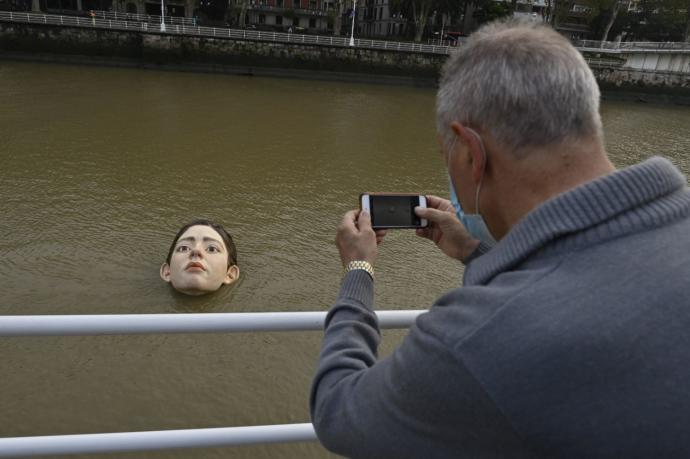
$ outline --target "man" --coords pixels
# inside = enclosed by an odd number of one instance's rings
[[[437,98],[437,125],[443,158],[458,205],[455,213],[450,201],[429,196],[430,209],[416,209],[432,226],[417,233],[434,241],[443,252],[466,263],[463,286],[440,297],[428,313],[422,315],[390,358],[376,360],[380,336],[373,308],[373,267],[382,233],[372,231],[368,213],[348,212],[339,227],[336,241],[346,272],[339,296],[327,318],[325,336],[309,404],[318,439],[330,450],[351,457],[388,458],[647,457],[690,457],[690,288],[690,194],[684,177],[666,160],[658,157],[617,172],[604,151],[597,83],[581,55],[561,36],[545,26],[509,22],[489,24],[478,31],[446,62]]]

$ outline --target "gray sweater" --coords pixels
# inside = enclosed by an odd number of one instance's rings
[[[575,188],[546,202],[522,219],[493,249],[473,260],[465,269],[464,286],[441,296],[429,312],[420,317],[390,358],[376,359],[380,335],[373,306],[373,282],[364,271],[353,271],[345,277],[337,302],[328,314],[324,340],[310,399],[311,416],[319,438],[326,448],[346,456],[368,458],[616,457],[627,458],[690,457],[690,191],[683,176],[665,159],[655,158]]]

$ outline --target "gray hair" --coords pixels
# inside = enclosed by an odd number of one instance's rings
[[[516,20],[491,22],[473,33],[466,43],[450,56],[443,68],[437,99],[437,130],[447,149],[454,136],[449,124],[455,121],[483,131],[517,155],[532,147],[551,145],[570,138],[575,139],[601,134],[601,121],[599,113],[600,92],[593,74],[580,53],[562,36],[548,26]]]

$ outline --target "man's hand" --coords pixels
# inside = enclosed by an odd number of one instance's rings
[[[353,210],[346,213],[337,229],[336,242],[340,255],[344,267],[351,261],[360,260],[369,262],[373,266],[377,256],[377,245],[381,243],[386,233],[385,230],[373,231],[371,224],[371,219],[368,212],[361,212],[357,210]]]
[[[476,249],[480,241],[471,237],[457,217],[450,201],[434,196],[427,196],[427,208],[415,207],[415,212],[417,216],[428,220],[428,227],[416,230],[417,235],[432,240],[441,250],[441,251],[450,257],[463,261],[469,257],[472,252]]]

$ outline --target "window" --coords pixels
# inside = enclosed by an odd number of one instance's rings
[[[276,5],[278,8],[282,8],[283,6],[283,2],[284,4],[283,0],[276,0]]]
[[[259,24],[265,24],[266,20],[266,18],[264,14],[260,14],[259,17]]]
[[[275,21],[276,25],[282,25],[283,23],[283,17],[279,15],[278,17],[277,15]]]
[[[314,18],[310,18],[309,21],[309,28],[316,28],[316,19]]]

